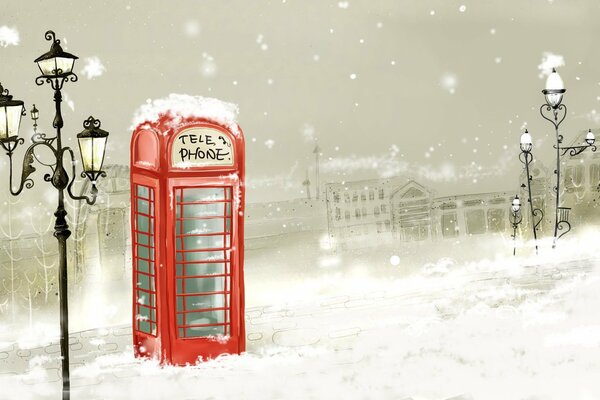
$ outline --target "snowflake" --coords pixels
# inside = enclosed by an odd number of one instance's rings
[[[104,65],[103,65],[98,57],[89,57],[85,59],[85,64],[81,72],[84,75],[89,79],[92,79],[100,76],[104,73],[106,69]]]
[[[20,40],[19,33],[15,27],[1,26],[0,29],[0,46],[4,47],[8,47],[10,45],[17,46]]]
[[[198,36],[201,30],[201,27],[198,21],[194,20],[188,20],[184,25],[184,30],[185,34],[189,37],[194,37]]]

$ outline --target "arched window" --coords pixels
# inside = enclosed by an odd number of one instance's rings
[[[138,133],[136,138],[133,157],[134,157],[133,163],[138,167],[156,170],[159,163],[159,142],[155,133],[148,130],[143,130]]]

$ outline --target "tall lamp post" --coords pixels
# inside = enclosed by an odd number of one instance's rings
[[[543,219],[543,211],[538,208],[534,208],[532,198],[531,183],[533,178],[530,173],[530,165],[533,160],[532,147],[533,147],[532,138],[527,129],[521,136],[520,145],[521,152],[519,156],[520,161],[525,165],[526,176],[528,195],[528,200],[531,216],[531,223],[533,234],[536,253],[538,255],[537,234],[537,230],[539,225]]]
[[[34,133],[31,139],[32,144],[25,150],[20,181],[15,190],[13,183],[13,155],[17,146],[24,143],[24,139],[18,137],[21,119],[26,114],[23,101],[13,99],[9,92],[0,85],[0,143],[9,157],[9,182],[11,195],[18,196],[24,188],[30,189],[35,185],[30,175],[37,170],[33,165],[35,161],[51,170],[43,176],[44,181],[49,182],[58,192],[58,205],[54,214],[55,218],[54,235],[58,240],[59,258],[60,345],[62,361],[62,399],[66,400],[70,399],[70,390],[68,332],[67,240],[71,233],[66,220],[67,213],[64,206],[65,191],[72,200],[84,200],[90,205],[95,203],[98,191],[96,184],[98,178],[107,176],[102,167],[108,133],[100,128],[100,121],[91,116],[83,122],[84,130],[77,135],[83,168],[82,177],[86,177],[92,182],[90,196],[74,196],[72,189],[76,176],[74,151],[69,147],[62,144],[61,132],[63,125],[61,110],[62,95],[61,90],[65,81],[77,82],[77,75],[72,72],[76,56],[63,51],[53,31],[46,31],[45,39],[52,42],[50,50],[35,60],[42,74],[34,80],[38,86],[48,83],[54,91],[55,113],[52,127],[56,129],[56,135],[52,137],[37,132],[37,120],[40,114],[35,105],[31,111],[31,116],[34,121]],[[50,163],[41,162],[35,151],[42,148],[49,149],[54,158]],[[70,165],[72,170],[70,174],[64,169]],[[67,163],[64,162],[65,153],[68,154]]]
[[[513,255],[516,255],[516,237],[518,226],[522,222],[521,206],[519,197],[516,195],[513,200],[510,209],[509,219],[513,229],[513,233],[511,237],[513,238]]]
[[[557,240],[571,230],[571,226],[569,222],[569,216],[570,208],[560,206],[560,179],[561,157],[568,153],[571,156],[575,156],[590,148],[594,153],[596,150],[594,134],[589,130],[585,140],[585,144],[578,146],[561,146],[564,137],[559,132],[559,127],[565,119],[567,115],[567,108],[562,102],[564,93],[566,92],[563,81],[554,68],[552,73],[548,76],[545,89],[541,91],[545,97],[546,103],[540,107],[540,115],[555,127],[556,145],[552,146],[556,149],[556,168],[554,172],[556,176],[556,185],[554,189],[556,195],[555,210],[555,217],[553,247],[555,249]],[[558,236],[558,232],[567,229]]]

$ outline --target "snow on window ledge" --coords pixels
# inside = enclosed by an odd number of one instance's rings
[[[148,99],[146,103],[137,109],[132,122],[131,129],[134,130],[142,124],[152,123],[157,121],[161,116],[170,115],[176,120],[180,120],[184,118],[195,117],[205,118],[228,128],[233,134],[238,135],[237,117],[239,113],[238,105],[226,102],[213,98],[172,93],[165,98],[157,99]]]

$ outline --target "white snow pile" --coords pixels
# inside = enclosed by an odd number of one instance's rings
[[[421,276],[409,284],[414,294],[398,288],[360,299],[351,299],[335,308],[336,297],[313,308],[273,307],[278,313],[262,324],[287,324],[290,328],[279,330],[277,337],[289,339],[278,343],[249,344],[249,351],[242,355],[224,355],[214,360],[185,368],[160,366],[156,361],[135,359],[130,351],[103,355],[73,368],[73,398],[123,400],[142,399],[146,400],[198,398],[198,388],[202,388],[202,399],[328,399],[483,400],[584,400],[600,398],[600,385],[597,378],[600,371],[600,325],[595,313],[599,307],[600,269],[596,258],[590,271],[577,273],[570,279],[558,280],[552,290],[541,290],[539,276],[530,283],[522,281],[532,274],[527,267],[515,273],[514,279],[501,286],[484,276],[473,276],[473,271],[492,271],[501,266],[491,262],[476,266],[457,266],[450,281],[436,276]],[[54,370],[43,368],[48,359],[31,360],[29,372],[21,375],[0,374],[0,387],[8,387],[6,394],[23,400],[56,398],[60,387]],[[451,313],[440,309],[440,304],[448,301],[458,306]],[[249,329],[266,330],[265,326],[248,323]],[[504,267],[503,273],[511,272],[518,263]],[[301,326],[292,337],[294,322]]]
[[[173,117],[175,125],[183,119],[193,117],[205,118],[226,127],[234,134],[239,134],[239,129],[237,123],[237,117],[239,113],[239,108],[237,104],[226,102],[213,98],[174,93],[164,98],[154,100],[150,99],[135,112],[131,127],[132,130],[145,123],[151,123],[155,122],[162,116],[169,115]]]

